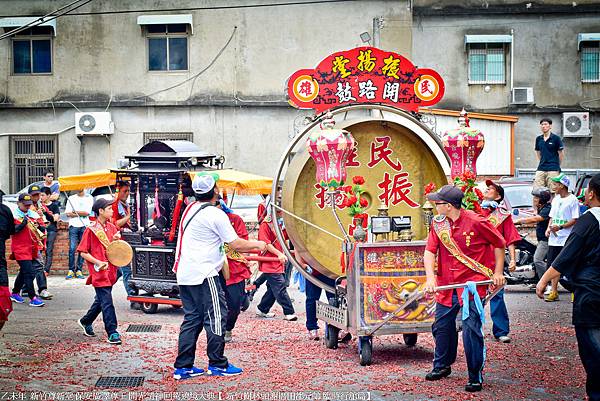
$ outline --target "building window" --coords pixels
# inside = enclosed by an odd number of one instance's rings
[[[10,168],[11,188],[12,192],[16,192],[29,185],[35,182],[42,181],[47,170],[57,171],[57,137],[54,135],[38,136],[33,137],[13,136],[10,137]]]
[[[171,140],[169,141],[178,140],[183,140],[193,142],[193,132],[144,132],[144,144],[147,144],[153,141],[160,141]]]
[[[12,38],[12,44],[13,68],[13,74],[48,74],[52,73],[52,27],[43,26],[39,26],[20,32]]]
[[[581,45],[581,81],[588,83],[596,83],[600,82],[600,49],[598,40],[593,42],[583,42]]]
[[[146,25],[148,45],[148,71],[183,71],[188,70],[188,24],[155,24],[155,25]]]
[[[468,54],[469,74],[468,78],[469,84],[506,84],[505,63],[505,45],[502,43],[468,43]]]

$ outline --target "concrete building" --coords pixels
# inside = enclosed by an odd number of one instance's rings
[[[314,67],[330,53],[362,45],[361,33],[368,32],[376,46],[405,55],[417,65],[436,69],[445,78],[446,94],[438,108],[510,115],[520,118],[514,128],[516,168],[536,168],[533,144],[542,115],[553,118],[555,132],[562,134],[562,112],[589,112],[590,136],[566,138],[566,168],[600,168],[600,122],[598,118],[600,87],[598,44],[600,37],[600,6],[591,1],[543,1],[543,5],[510,1],[463,1],[403,0],[311,2],[272,6],[273,1],[208,0],[204,1],[95,0],[71,13],[0,41],[0,188],[12,192],[39,178],[49,166],[62,176],[115,166],[118,159],[153,139],[190,139],[204,150],[225,156],[227,166],[271,176],[289,139],[300,130],[309,111],[299,111],[286,104],[285,81],[295,70]],[[6,33],[69,2],[33,0],[2,1],[0,26]],[[76,113],[110,112],[112,135],[77,135],[89,120],[76,118]],[[513,88],[532,88],[515,92],[517,102],[512,100]],[[580,61],[585,60],[585,80]]]
[[[385,15],[389,25],[379,33],[381,46],[405,54],[411,53],[411,20],[410,1],[339,2],[270,6],[268,1],[210,0],[206,1],[96,0],[73,12],[39,27],[0,41],[0,120],[0,188],[14,191],[40,177],[47,166],[56,168],[59,175],[75,174],[101,168],[115,167],[117,159],[135,151],[152,138],[190,138],[204,150],[225,156],[227,166],[271,176],[290,137],[298,131],[307,112],[294,109],[287,104],[284,88],[287,77],[300,68],[311,68],[332,52],[362,45],[360,33],[372,31],[374,18]],[[41,16],[62,6],[64,2],[34,0],[2,2],[0,25],[7,31],[31,20],[23,17]],[[75,114],[79,112],[110,112],[115,132],[107,136],[77,136]],[[257,7],[237,7],[253,3]]]
[[[451,1],[415,0],[413,4],[413,61],[418,65],[427,65],[437,70],[445,78],[446,88],[444,99],[436,107],[451,109],[466,108],[471,111],[518,116],[519,120],[515,127],[515,166],[522,169],[536,169],[537,163],[534,151],[535,137],[540,134],[539,121],[543,116],[553,119],[553,132],[562,136],[567,151],[563,167],[569,169],[585,168],[600,169],[600,61],[598,45],[600,38],[600,4],[596,1],[561,1],[525,2],[511,0],[499,1]],[[585,128],[585,113],[589,113],[589,131],[576,131],[579,121]],[[566,124],[580,136],[574,136],[563,127],[563,122],[570,117]]]

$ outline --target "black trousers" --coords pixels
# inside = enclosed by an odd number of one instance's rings
[[[586,382],[586,391],[590,401],[600,401],[600,327],[587,327],[575,326],[577,340],[579,352],[587,377]]]
[[[3,237],[0,237],[0,287],[9,287],[8,272],[6,257],[6,244],[5,242],[7,238]]]
[[[33,264],[34,261],[30,260],[19,260],[17,262],[20,268],[15,281],[12,293],[18,294],[24,288],[29,298],[33,299],[36,295],[33,282],[34,282],[36,275]]]
[[[284,273],[263,273],[266,279],[267,285],[267,290],[260,302],[257,308],[264,313],[268,313],[276,300],[282,307],[285,315],[290,315],[295,313],[294,309],[285,285],[285,277]]]
[[[112,297],[112,287],[95,287],[96,296],[92,305],[86,314],[81,320],[82,324],[87,325],[91,325],[101,312],[106,332],[109,336],[112,334],[117,332],[118,323]]]
[[[50,272],[53,260],[53,249],[54,245],[58,232],[56,231],[48,230],[47,232],[46,245],[46,257],[44,270],[49,273]]]
[[[245,288],[245,280],[240,281],[240,282],[226,286],[226,292],[225,292],[227,304],[227,309],[228,309],[226,325],[226,331],[232,331],[234,328],[241,310],[241,307],[245,297],[246,297]]]
[[[266,282],[266,278],[265,274],[261,273],[253,283],[256,287],[257,290],[262,284],[263,284]]]
[[[227,305],[224,291],[219,276],[206,278],[200,285],[179,285],[180,295],[185,316],[180,328],[178,347],[178,355],[174,364],[174,368],[191,368],[194,364],[197,341],[203,327],[206,331],[207,341],[207,354],[209,361],[209,365],[226,369],[228,361],[224,354],[224,335],[227,316]]]
[[[39,258],[31,261],[32,267],[34,274],[35,280],[37,283],[39,293],[40,292],[47,289],[47,279],[45,275],[44,267]],[[17,275],[15,279],[14,288],[13,293],[19,293],[24,287],[24,279],[23,275],[20,270]]]

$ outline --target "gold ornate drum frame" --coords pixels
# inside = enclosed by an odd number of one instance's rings
[[[426,233],[422,204],[424,200],[424,186],[431,181],[439,187],[447,182],[446,176],[450,170],[450,162],[437,135],[411,115],[393,107],[381,105],[353,105],[331,110],[337,122],[335,127],[350,131],[357,142],[357,156],[348,168],[347,185],[351,185],[353,176],[359,175],[365,177],[364,187],[369,204],[365,212],[372,216],[376,214],[382,199],[388,202],[390,216],[411,216],[416,241],[425,239]],[[315,186],[315,165],[305,148],[306,135],[318,127],[321,118],[309,124],[290,144],[281,160],[274,182],[270,199],[275,199],[276,185],[283,179],[282,201],[276,205],[338,236],[343,237],[332,213],[331,207],[323,204],[323,191]],[[330,278],[336,278],[342,275],[340,260],[342,245],[341,240],[284,213],[285,226],[296,251],[309,265]],[[343,208],[337,212],[345,229],[352,224],[352,220]],[[285,246],[284,251],[297,269],[303,271]],[[306,278],[324,288],[324,284],[305,273]],[[277,226],[276,233],[281,243],[284,237]],[[294,156],[286,170],[289,156],[295,152]],[[271,208],[270,213],[275,214],[275,209]]]

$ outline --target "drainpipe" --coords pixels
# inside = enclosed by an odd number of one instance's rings
[[[514,86],[514,77],[513,79],[514,73],[514,29],[511,29],[511,53],[510,76],[510,96],[512,97],[512,94]],[[512,102],[512,98],[511,99]]]

